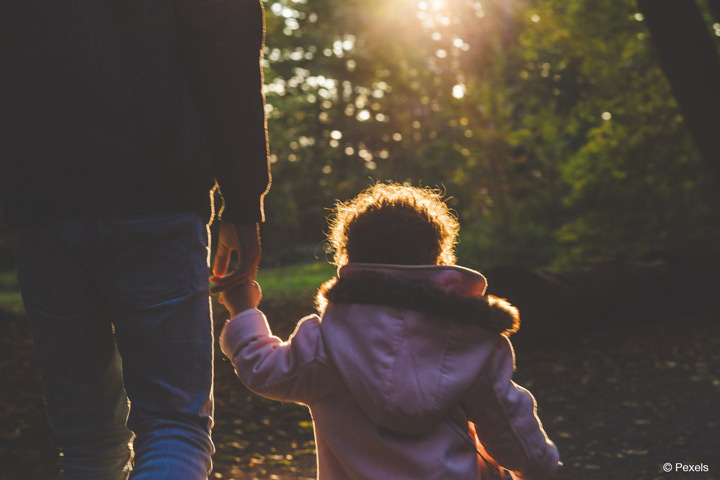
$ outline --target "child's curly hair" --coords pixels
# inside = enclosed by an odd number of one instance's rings
[[[334,253],[334,264],[340,266],[350,263],[370,263],[416,265],[427,265],[440,264],[451,265],[455,263],[454,246],[459,229],[458,221],[443,200],[442,192],[428,188],[413,187],[394,183],[377,183],[346,203],[338,202],[330,219],[330,228],[328,240]]]

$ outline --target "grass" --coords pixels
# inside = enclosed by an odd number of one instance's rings
[[[257,279],[263,291],[263,295],[266,300],[281,300],[286,301],[309,300],[313,298],[319,286],[336,274],[336,267],[323,261],[316,261],[311,263],[299,264],[260,270]]]
[[[310,301],[315,296],[318,286],[336,274],[336,268],[326,262],[318,260],[310,263],[298,264],[275,268],[261,269],[257,279],[263,290],[265,300],[274,301]],[[24,310],[20,294],[15,271],[0,272],[0,310],[15,314],[23,314]]]

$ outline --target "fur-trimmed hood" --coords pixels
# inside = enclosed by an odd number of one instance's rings
[[[485,277],[473,270],[456,266],[405,266],[362,264],[351,264],[340,268],[338,275],[321,286],[316,301],[318,309],[322,314],[329,302],[344,304],[372,304],[418,311],[437,317],[472,325],[477,325],[493,332],[508,336],[516,332],[520,326],[518,310],[505,300],[485,293],[487,283]]]
[[[479,272],[456,266],[416,266],[349,264],[339,269],[337,278],[325,284],[318,295],[318,303],[323,313],[321,328],[325,348],[358,404],[377,425],[390,430],[410,434],[420,433],[434,427],[456,407],[468,389],[491,363],[489,359],[498,346],[508,342],[504,337],[518,329],[518,311],[504,300],[485,295],[486,280]]]

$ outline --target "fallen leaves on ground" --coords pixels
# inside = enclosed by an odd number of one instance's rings
[[[697,480],[718,479],[720,440],[720,312],[659,320],[653,324],[586,333],[569,342],[539,345],[517,345],[517,383],[531,389],[538,402],[538,412],[550,437],[558,444],[565,465],[558,478],[593,480],[621,479],[668,480],[684,478],[682,473],[664,473],[662,467],[665,462],[709,465],[710,472],[686,474]],[[227,359],[219,355],[216,360],[216,424],[213,437],[217,448],[211,479],[310,479],[315,477],[314,442],[310,414],[305,407],[266,400],[252,394],[237,380]],[[42,397],[27,326],[21,317],[0,317],[0,480],[33,479],[57,479],[56,450],[44,413]],[[296,320],[312,311],[310,302],[262,305],[277,333],[283,338],[292,332]],[[217,327],[225,320],[218,314]]]

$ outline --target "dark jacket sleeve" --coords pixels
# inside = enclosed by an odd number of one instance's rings
[[[263,198],[269,186],[270,180],[261,62],[264,37],[264,16],[260,0],[176,0],[179,23],[179,52],[188,71],[209,142],[213,172],[224,201],[221,217],[223,221],[242,224],[263,221]]]

